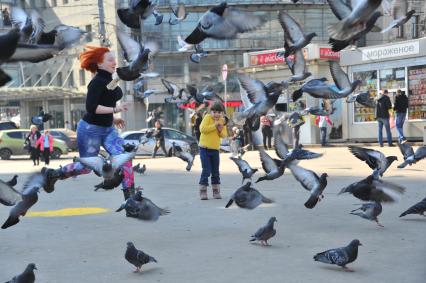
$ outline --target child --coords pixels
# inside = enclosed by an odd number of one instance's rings
[[[213,198],[217,199],[221,199],[220,190],[220,184],[219,167],[220,157],[219,153],[221,138],[227,137],[227,131],[224,116],[224,106],[219,102],[214,102],[210,109],[210,113],[205,115],[201,123],[200,128],[201,135],[199,143],[200,151],[200,156],[202,167],[202,171],[199,183],[200,187],[200,200],[208,200],[207,192],[208,180],[211,174],[211,181],[213,192]]]

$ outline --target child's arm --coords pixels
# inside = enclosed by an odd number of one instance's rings
[[[222,138],[226,138],[228,135],[227,131],[227,127],[225,126],[224,125],[222,129],[219,133],[219,136]]]
[[[209,123],[209,119],[210,120],[208,116],[205,116],[202,121],[199,128],[200,128],[200,132],[203,134],[207,134],[216,130],[216,125],[213,121],[213,123]]]

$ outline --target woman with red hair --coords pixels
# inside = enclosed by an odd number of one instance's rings
[[[114,117],[114,114],[128,109],[128,103],[124,102],[117,106],[116,104],[123,96],[121,88],[117,87],[111,90],[106,87],[112,80],[112,75],[115,71],[116,67],[116,62],[114,54],[107,48],[103,47],[86,47],[87,49],[80,55],[81,67],[95,74],[88,86],[88,90],[86,100],[86,112],[83,118],[79,122],[77,128],[77,138],[80,157],[90,157],[97,156],[102,145],[111,156],[123,153],[123,140],[119,135],[113,125],[122,128],[126,125],[123,119]],[[42,171],[46,176],[46,184],[44,188],[48,193],[53,192],[55,182],[59,179],[64,179],[82,174],[89,174],[91,171],[78,162],[76,162],[60,168],[56,170],[52,169],[43,168]],[[134,177],[131,160],[122,165],[121,170],[124,176],[122,183],[124,196],[126,200],[132,194],[134,194]]]

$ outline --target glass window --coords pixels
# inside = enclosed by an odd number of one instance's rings
[[[421,66],[408,67],[408,82],[409,80],[408,93],[409,104],[408,115],[409,119],[426,119],[426,65]]]
[[[186,137],[182,134],[176,131],[170,130],[166,130],[165,132],[165,136],[170,139],[180,140],[184,140]]]
[[[22,132],[11,132],[7,133],[8,137],[15,139],[20,139],[24,138],[22,136]]]
[[[47,85],[51,82],[52,78],[52,77],[51,73],[47,73],[46,76],[46,85]]]
[[[62,72],[59,72],[57,75],[56,79],[57,83],[57,86],[62,87],[63,81],[62,76]]]
[[[400,68],[386,69],[380,70],[380,89],[383,90],[385,89],[392,90],[402,89],[405,88],[405,68],[404,67]]]
[[[74,73],[75,72],[71,71],[68,79],[68,87],[72,87],[71,88],[75,86],[74,81]]]
[[[140,133],[133,133],[135,134],[131,134],[126,137],[125,140],[139,140],[141,135]]]
[[[370,96],[373,100],[377,94],[377,70],[372,71],[358,72],[353,74],[353,80],[361,80],[362,83],[359,87],[359,92],[364,92],[368,91],[370,94]],[[373,108],[366,107],[354,101],[354,122],[366,122],[375,121],[375,109]]]
[[[82,86],[86,85],[85,72],[82,68],[80,71],[79,69],[79,76],[80,82],[80,86]]]

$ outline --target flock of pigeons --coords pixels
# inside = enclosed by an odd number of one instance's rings
[[[242,74],[238,75],[239,82],[247,94],[249,102],[244,111],[235,113],[233,121],[238,124],[248,123],[253,132],[259,128],[259,117],[271,111],[283,90],[290,84],[303,81],[311,75],[307,70],[302,50],[317,34],[305,34],[299,24],[286,11],[280,11],[277,15],[285,33],[284,44],[286,61],[293,75],[285,81],[264,83]],[[44,21],[34,12],[29,16],[21,9],[13,7],[11,15],[14,28],[0,38],[0,63],[21,61],[38,62],[51,58],[79,41],[84,32],[76,28],[63,25],[58,26],[48,33],[44,33]],[[265,174],[256,181],[273,180],[282,176],[287,167],[309,195],[304,207],[312,209],[324,198],[323,192],[327,185],[327,173],[318,174],[298,165],[299,160],[318,158],[322,156],[299,147],[289,150],[283,139],[283,123],[289,119],[289,114],[284,114],[274,122],[276,160],[259,146],[259,154]],[[382,211],[381,202],[394,202],[405,191],[404,187],[386,181],[381,178],[396,157],[387,157],[379,151],[351,146],[350,150],[355,156],[368,164],[374,170],[371,175],[342,189],[340,193],[350,193],[359,199],[367,202],[350,213],[380,223],[377,217]],[[207,56],[199,44],[207,38],[218,39],[234,39],[238,34],[255,30],[266,22],[266,17],[242,11],[224,2],[209,9],[200,19],[192,33],[180,42],[180,50],[184,51],[193,48],[197,55],[192,59]],[[377,10],[383,0],[359,0],[353,8],[347,0],[327,0],[339,22],[329,26],[330,43],[335,51],[341,50],[376,28],[375,23],[380,14]],[[159,44],[154,42],[139,43],[123,32],[117,31],[117,36],[128,65],[117,69],[118,78],[127,81],[139,80],[135,85],[144,86],[141,80],[159,76],[154,73],[147,73],[152,59],[159,50]],[[47,182],[43,174],[35,173],[30,176],[20,192],[14,188],[16,177],[9,182],[0,181],[0,203],[12,207],[8,218],[1,228],[5,229],[17,224],[19,220],[38,200],[38,192]],[[305,92],[316,98],[330,100],[345,98],[350,102],[365,99],[365,95],[349,97],[361,82],[351,82],[337,62],[330,62],[330,71],[335,84],[328,84],[326,78],[312,79],[303,84],[292,95],[294,102]],[[128,147],[124,153],[117,156],[101,156],[75,159],[104,179],[96,188],[110,189],[118,185],[123,177],[120,169],[123,164],[135,157],[137,147]],[[257,170],[240,158],[231,158],[237,165],[243,177],[243,185],[233,193],[225,207],[234,203],[241,208],[254,209],[263,203],[269,203],[273,201],[262,195],[250,180]],[[156,9],[159,1],[131,0],[127,9],[117,9],[118,16],[125,25],[132,28],[140,28],[140,22],[152,14],[156,19],[156,24],[162,24],[163,17]],[[159,207],[139,192],[124,202],[117,211],[125,210],[127,216],[147,221],[157,221],[159,217],[171,213],[168,209]],[[163,84],[170,95],[166,102],[186,103],[192,99],[200,103],[221,98],[208,88],[200,91],[192,85],[187,85],[185,90],[163,78]],[[346,265],[356,259],[360,240],[353,240],[348,246],[323,252],[314,256],[314,260],[337,265],[347,269]],[[124,257],[139,270],[143,264],[157,260],[137,249],[130,241]],[[400,168],[413,164],[426,157],[426,147],[421,147],[414,151],[408,144],[398,145],[405,159]],[[272,217],[265,226],[260,228],[252,237],[251,241],[257,240],[266,245],[268,240],[277,233],[273,226],[277,218]],[[23,273],[9,282],[35,282],[35,264],[29,264]],[[178,7],[172,7],[174,17],[168,21],[171,26],[184,20],[187,16],[184,5],[179,3]],[[187,171],[191,169],[195,157],[173,145],[175,155],[187,162]],[[394,15],[395,20],[383,32],[403,24],[415,13],[411,11],[401,15]],[[426,210],[426,198],[400,215],[423,214]],[[310,113],[329,113],[334,110],[311,107],[301,111],[305,114]],[[0,69],[0,86],[6,84],[11,78]]]

